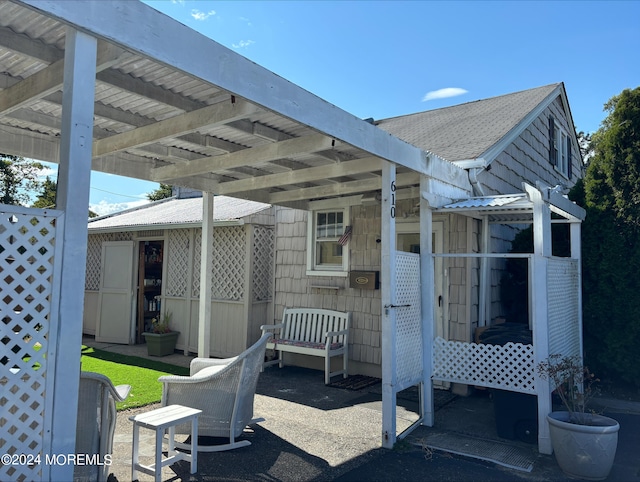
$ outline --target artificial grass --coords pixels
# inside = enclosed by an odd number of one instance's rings
[[[189,375],[189,369],[165,363],[132,356],[118,354],[88,347],[83,345],[82,349],[81,366],[83,371],[90,371],[102,374],[108,377],[114,385],[127,384],[132,387],[128,397],[125,401],[116,403],[117,410],[139,407],[150,404],[160,402],[162,393],[162,384],[157,381],[159,377],[165,375]]]

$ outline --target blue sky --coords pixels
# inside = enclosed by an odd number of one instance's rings
[[[640,2],[636,1],[512,1],[481,2],[391,1],[248,1],[164,0],[144,2],[149,5],[335,105],[359,117],[381,119],[468,102],[562,81],[565,85],[577,130],[592,132],[598,129],[605,116],[602,105],[624,89],[640,87]],[[158,186],[153,183],[146,183],[95,173],[92,177],[91,202],[94,209],[105,213],[116,205],[122,209]]]

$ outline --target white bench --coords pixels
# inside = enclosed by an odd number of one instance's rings
[[[278,352],[277,358],[264,364],[262,368],[278,363],[280,368],[284,367],[283,352],[325,357],[325,384],[329,384],[332,376],[342,374],[345,379],[348,375],[348,337],[350,325],[351,314],[332,310],[304,308],[285,308],[282,323],[271,325],[261,325],[262,333],[271,333],[272,337],[267,344],[267,349],[272,349]],[[340,355],[343,357],[343,369],[335,372],[330,372],[330,358]]]

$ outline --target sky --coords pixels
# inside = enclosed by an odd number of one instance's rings
[[[576,131],[595,132],[606,115],[604,104],[623,89],[640,87],[640,1],[431,1],[270,1],[144,0],[145,3],[357,117],[381,119],[445,107],[564,81]],[[93,172],[89,207],[101,215],[145,202],[145,195],[159,185]]]

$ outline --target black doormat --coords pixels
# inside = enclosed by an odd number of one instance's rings
[[[381,379],[373,377],[362,375],[354,375],[346,378],[342,378],[335,382],[327,385],[328,387],[345,389],[350,390],[356,391],[365,388],[381,383]]]

